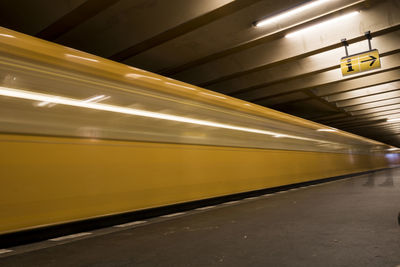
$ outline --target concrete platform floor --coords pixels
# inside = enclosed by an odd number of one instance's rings
[[[11,266],[306,266],[366,266],[393,267],[400,266],[400,227],[397,221],[397,217],[400,210],[400,168],[392,171],[381,171],[373,175],[365,175],[315,186],[310,186],[275,194],[262,196],[167,216],[95,231],[88,233],[56,239],[0,251],[0,267]]]

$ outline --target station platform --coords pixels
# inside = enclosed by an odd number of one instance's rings
[[[285,191],[199,208],[189,211],[138,221],[74,235],[61,237],[41,242],[0,250],[0,266],[193,266],[366,266],[393,267],[400,266],[400,227],[398,223],[398,215],[400,211],[400,169],[396,168],[315,185],[305,186]]]

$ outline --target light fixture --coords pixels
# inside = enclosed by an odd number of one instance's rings
[[[79,59],[88,61],[97,62],[98,62],[98,60],[84,57],[74,55],[70,54],[65,54],[66,57]]]
[[[337,130],[335,129],[323,128],[321,129],[317,129],[317,131],[322,132],[337,132]]]
[[[253,23],[255,27],[261,27],[272,23],[276,23],[283,19],[287,18],[313,8],[327,2],[332,1],[333,0],[316,0],[305,4],[298,6],[300,7],[293,8],[287,11],[271,17]]]
[[[392,119],[387,119],[387,122],[395,122],[400,121],[400,118],[396,118]]]
[[[390,148],[386,150],[391,151],[399,150],[399,148]]]
[[[284,36],[287,38],[295,37],[296,36],[307,31],[334,23],[354,16],[359,14],[360,12],[358,11],[354,11],[338,17],[322,22],[299,30],[288,34]]]

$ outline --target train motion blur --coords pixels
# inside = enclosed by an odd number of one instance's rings
[[[21,34],[4,28],[0,28],[0,177],[2,185],[0,192],[1,234],[156,207],[308,181],[381,168],[400,163],[399,155],[391,152],[388,145],[275,111],[250,103],[72,49]]]

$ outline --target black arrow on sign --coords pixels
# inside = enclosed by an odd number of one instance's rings
[[[375,62],[377,59],[377,58],[371,55],[368,56],[372,59],[365,60],[360,62],[363,62],[361,63],[372,61],[370,64],[371,67]]]

